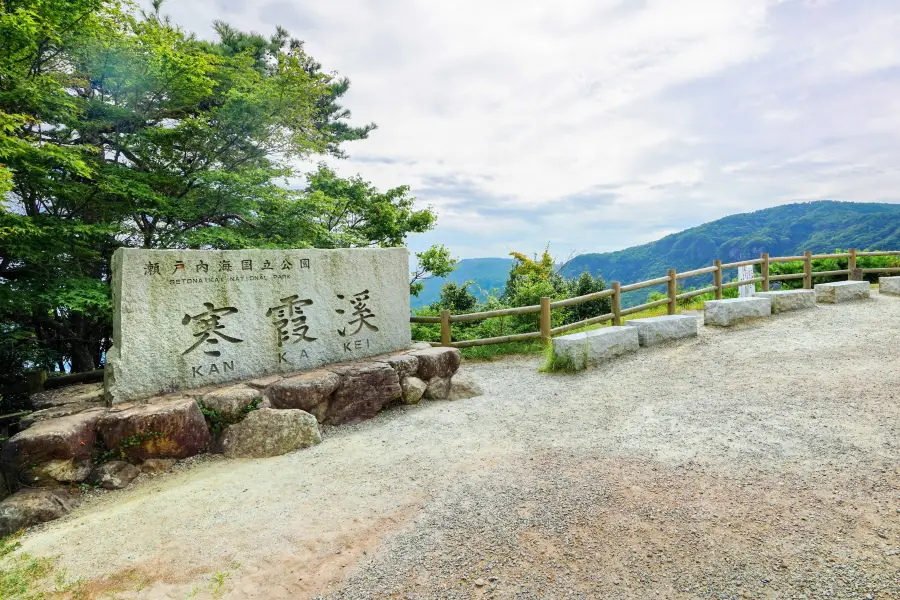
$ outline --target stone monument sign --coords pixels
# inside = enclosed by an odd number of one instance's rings
[[[285,372],[292,372],[407,348],[410,344],[408,277],[410,272],[407,249],[290,250],[239,250],[217,251],[117,249],[113,257],[113,346],[107,354],[105,384],[112,403],[149,397],[156,394]]]

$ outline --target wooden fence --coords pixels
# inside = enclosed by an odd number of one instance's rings
[[[556,301],[544,296],[538,305],[454,315],[448,310],[442,310],[439,316],[411,316],[410,323],[439,323],[441,327],[441,342],[429,342],[433,346],[449,346],[461,348],[541,339],[546,345],[556,335],[595,324],[608,322],[615,326],[621,325],[624,316],[666,304],[668,315],[676,314],[677,301],[714,292],[716,299],[722,299],[723,289],[760,283],[763,291],[769,291],[770,282],[803,279],[803,289],[811,289],[813,276],[831,277],[845,275],[850,279],[862,279],[862,275],[868,273],[900,273],[900,267],[857,269],[857,257],[876,256],[899,256],[900,251],[863,252],[852,249],[845,253],[813,254],[809,251],[797,256],[771,257],[765,252],[760,258],[723,264],[721,260],[715,260],[712,266],[679,273],[670,268],[666,276],[622,286],[618,281],[611,282],[609,289],[577,297]],[[464,341],[452,341],[451,323],[479,321],[490,318],[520,315],[539,313],[539,331]],[[612,312],[553,328],[551,318],[552,310],[576,305],[611,296]],[[622,309],[621,294],[663,284],[668,285],[666,298]],[[759,264],[760,276],[749,280],[723,283],[723,271]],[[713,286],[677,294],[678,280],[707,274],[713,274]],[[812,260],[847,258],[848,269],[812,272]],[[770,275],[770,264],[803,260],[803,273]]]

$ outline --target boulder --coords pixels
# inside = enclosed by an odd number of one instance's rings
[[[225,419],[231,421],[242,418],[247,408],[253,401],[262,396],[262,391],[245,385],[236,385],[219,389],[204,395],[201,401],[206,408],[216,411]]]
[[[29,414],[24,417],[19,421],[19,425],[22,429],[26,429],[41,421],[74,415],[98,407],[96,403],[76,403],[74,404],[66,404],[36,411]]]
[[[896,295],[900,295],[900,276],[894,276],[892,277],[879,277],[879,294]]]
[[[52,485],[58,483],[75,483],[85,481],[90,474],[93,464],[90,458],[71,458],[73,459],[53,460],[39,464],[21,472],[18,478],[20,483],[31,486]]]
[[[131,464],[124,461],[110,461],[95,467],[90,476],[91,483],[105,489],[120,489],[125,487],[131,483],[137,476],[141,474],[141,469]]]
[[[871,287],[868,281],[841,281],[830,283],[818,284],[814,286],[816,301],[824,303],[839,303],[870,298],[870,293]]]
[[[300,448],[305,448],[321,442],[321,438],[316,417],[304,411],[295,409],[260,409],[251,412],[243,421],[229,426],[224,431],[221,442],[223,453],[229,458],[261,458],[281,455]]]
[[[386,361],[397,373],[401,380],[405,377],[412,376],[417,373],[419,362],[415,356],[407,354],[389,356]]]
[[[119,452],[134,463],[151,458],[170,458],[181,459],[201,453],[206,449],[210,441],[210,433],[198,404],[192,398],[175,398],[161,403],[131,406],[109,410],[98,422],[98,432],[105,446],[110,450]]]
[[[29,485],[51,485],[54,481],[67,482],[83,481],[90,472],[90,462],[96,436],[96,427],[105,409],[94,409],[77,414],[38,422],[31,427],[16,434],[5,443],[0,454],[0,468],[12,481]]]
[[[772,302],[769,298],[755,297],[745,297],[728,299],[708,301],[704,302],[704,324],[709,325],[726,327],[743,320],[769,317],[771,313],[771,306]]]
[[[33,407],[38,410],[71,404],[90,404],[94,406],[100,406],[105,404],[104,397],[104,390],[102,382],[92,384],[81,384],[63,387],[37,393],[31,396],[31,402]]]
[[[364,362],[330,367],[330,369],[340,376],[341,380],[331,399],[324,421],[332,425],[356,422],[374,417],[383,407],[393,401],[401,398],[402,391],[397,373],[390,365],[384,362]]]
[[[445,400],[449,398],[451,377],[433,377],[428,381],[424,396],[427,400]]]
[[[75,505],[80,495],[77,491],[67,488],[33,488],[22,490],[4,499],[0,504],[0,537],[14,533],[20,529],[59,518],[69,513]]]
[[[317,370],[282,380],[274,384],[266,390],[266,397],[269,401],[270,407],[278,409],[297,409],[312,413],[321,422],[325,417],[331,396],[337,388],[341,381],[341,376],[329,370]]]
[[[668,341],[698,336],[699,320],[697,316],[689,315],[665,315],[661,316],[630,320],[625,322],[625,326],[636,327],[638,334],[639,345],[644,347],[656,345]]]
[[[459,349],[448,347],[433,347],[428,349],[412,351],[410,355],[415,356],[419,362],[417,376],[424,381],[428,381],[435,377],[449,377],[453,375],[459,367],[461,358]]]
[[[265,389],[285,378],[280,375],[268,375],[270,376],[261,377],[247,382],[247,385],[259,389]]]
[[[585,368],[590,364],[601,362],[626,353],[637,351],[639,347],[639,339],[637,327],[609,327],[552,338],[552,350],[557,357],[567,359],[575,370],[580,370]]]
[[[425,392],[427,387],[427,384],[419,378],[412,376],[408,376],[401,380],[402,398],[403,404],[418,404]]]
[[[470,374],[459,371],[450,379],[450,385],[448,399],[452,401],[470,398],[483,395],[483,391],[480,386]]]
[[[140,467],[141,473],[155,474],[167,471],[173,467],[176,462],[174,459],[150,458],[141,463]]]
[[[796,310],[815,308],[816,304],[815,291],[804,289],[796,289],[794,290],[789,290],[762,292],[755,292],[754,297],[767,298],[771,301],[771,311],[773,314]]]

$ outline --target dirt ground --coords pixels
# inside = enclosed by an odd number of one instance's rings
[[[273,459],[234,461],[205,458],[122,491],[98,495],[67,517],[27,534],[22,549],[37,555],[58,557],[70,576],[85,578],[84,597],[305,599],[384,598],[822,599],[897,600],[900,596],[900,298],[876,296],[873,300],[789,313],[727,329],[702,328],[699,338],[640,351],[574,376],[540,374],[538,357],[465,365],[487,391],[481,398],[392,409],[367,423],[330,430],[320,446]]]

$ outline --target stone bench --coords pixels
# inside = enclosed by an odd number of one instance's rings
[[[625,325],[636,329],[638,333],[639,346],[652,346],[666,341],[698,336],[699,320],[697,316],[683,315],[666,315],[662,316],[625,321]]]
[[[788,311],[815,308],[816,304],[816,296],[814,290],[800,289],[790,290],[763,292],[755,292],[754,297],[767,298],[771,300],[771,307],[772,313],[779,313]]]
[[[830,303],[840,303],[850,301],[870,298],[870,284],[866,281],[841,281],[830,283],[818,284],[814,286],[816,298],[817,302]]]
[[[892,277],[879,277],[879,294],[900,295],[900,276],[896,276]]]
[[[632,327],[607,327],[600,329],[553,338],[552,343],[553,351],[556,356],[570,359],[575,369],[580,370],[591,364],[599,362],[619,355],[638,350],[639,346],[638,328]]]
[[[770,316],[772,302],[769,298],[753,297],[739,298],[709,301],[704,303],[704,324],[727,327],[739,321]]]

